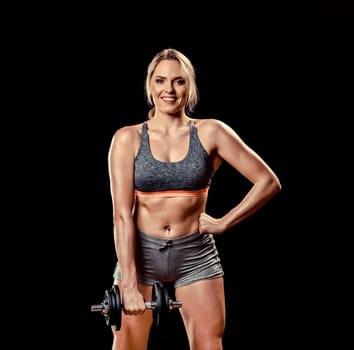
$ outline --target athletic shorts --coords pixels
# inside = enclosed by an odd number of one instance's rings
[[[212,234],[201,234],[198,232],[192,233],[182,237],[171,239],[164,239],[151,236],[141,232],[137,232],[136,249],[136,264],[138,279],[139,283],[151,285],[155,283],[173,282],[175,288],[190,284],[197,281],[220,277],[224,275],[216,245]],[[112,277],[121,281],[121,275],[120,266],[118,260]]]

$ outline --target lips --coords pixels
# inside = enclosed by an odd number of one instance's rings
[[[166,103],[172,104],[173,103],[177,100],[177,98],[165,97],[161,99]]]

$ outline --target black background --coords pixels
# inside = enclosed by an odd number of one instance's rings
[[[90,305],[102,302],[104,290],[111,286],[115,258],[107,164],[107,153],[112,135],[118,127],[145,121],[148,109],[142,93],[146,69],[155,52],[166,47],[174,47],[185,53],[195,65],[201,98],[194,116],[219,118],[232,126],[241,137],[264,158],[279,176],[284,189],[257,214],[216,240],[225,271],[227,323],[224,339],[224,349],[299,348],[304,344],[337,343],[336,331],[340,318],[333,315],[342,308],[337,292],[343,288],[339,271],[348,256],[340,253],[346,237],[334,215],[345,210],[338,195],[339,175],[348,167],[344,155],[349,143],[347,123],[352,115],[351,45],[353,16],[348,7],[324,2],[288,3],[221,6],[203,6],[191,12],[187,4],[154,4],[153,8],[129,4],[123,9],[88,7],[46,8],[43,15],[29,14],[23,8],[9,30],[16,39],[10,40],[12,68],[8,91],[15,91],[18,97],[9,114],[15,125],[14,156],[10,163],[20,168],[13,176],[17,184],[10,201],[16,212],[12,225],[22,232],[14,234],[18,260],[12,283],[20,293],[16,300],[21,310],[11,317],[28,335],[23,339],[12,338],[13,342],[33,342],[34,346],[110,350],[112,337],[102,315],[90,313]],[[249,185],[225,163],[216,174],[211,187],[208,212],[219,217],[237,203]],[[177,313],[152,333],[150,349],[188,349],[185,334]]]

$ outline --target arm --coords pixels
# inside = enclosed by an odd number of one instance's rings
[[[131,314],[141,313],[145,308],[144,300],[138,289],[135,259],[135,226],[133,218],[134,202],[135,204],[134,195],[134,137],[136,137],[136,131],[130,127],[125,127],[117,131],[113,137],[110,148],[108,158],[110,185],[113,209],[114,240],[117,257],[120,263],[122,279],[122,295],[124,299],[124,309],[126,313]]]
[[[223,122],[216,120],[211,120],[207,128],[207,134],[212,132],[214,143],[213,147],[220,158],[227,162],[250,181],[253,185],[249,191],[239,203],[221,218],[216,219],[204,213],[200,215],[199,224],[200,233],[211,233],[218,234],[223,233],[247,218],[264,206],[273,196],[281,190],[281,185],[277,176],[264,160],[249,147],[245,143],[236,133],[236,132]]]

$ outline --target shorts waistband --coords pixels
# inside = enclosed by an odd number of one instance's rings
[[[205,238],[205,234],[200,234],[199,231],[194,232],[181,237],[171,238],[164,238],[156,237],[152,236],[140,231],[137,231],[137,233],[142,240],[147,241],[154,243],[162,244],[163,246],[167,246],[190,243],[197,240],[204,236]]]

